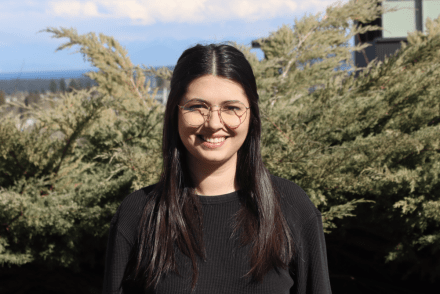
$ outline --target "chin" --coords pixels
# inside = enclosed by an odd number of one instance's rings
[[[201,156],[196,159],[199,160],[203,162],[217,163],[223,163],[228,161],[231,160],[231,157],[227,158],[223,156]]]
[[[233,155],[219,154],[213,154],[214,153],[216,152],[204,151],[206,152],[196,154],[192,154],[195,160],[196,160],[201,163],[207,163],[218,164],[225,163],[231,160],[235,160]],[[208,154],[211,153],[213,153],[212,154]]]

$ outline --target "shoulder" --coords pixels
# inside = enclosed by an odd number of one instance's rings
[[[283,212],[290,221],[296,224],[302,225],[310,219],[321,215],[320,211],[316,207],[302,188],[295,183],[286,179],[271,175],[271,178],[277,189],[280,193],[281,199],[281,205]]]
[[[131,240],[135,236],[137,232],[137,228],[142,215],[143,211],[148,199],[150,192],[152,192],[156,184],[139,189],[125,197],[119,206],[115,215],[112,220],[112,225],[117,227],[118,231],[124,235],[127,238]]]

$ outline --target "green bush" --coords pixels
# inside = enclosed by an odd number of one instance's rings
[[[372,26],[359,27],[352,20],[368,23],[385,11],[375,0],[359,0],[328,8],[325,15],[311,15],[296,21],[293,28],[285,26],[259,42],[266,58],[260,61],[246,46],[234,44],[244,52],[254,69],[260,96],[260,107],[263,120],[262,151],[266,165],[273,174],[293,181],[303,188],[322,213],[327,242],[331,277],[361,275],[360,269],[374,271],[374,275],[403,279],[411,275],[418,279],[429,278],[431,282],[440,277],[440,190],[439,179],[440,111],[438,90],[440,69],[440,19],[427,22],[427,34],[417,32],[408,35],[408,43],[393,57],[382,62],[372,62],[356,79],[351,58],[353,51],[361,51],[366,45],[349,48],[348,41],[358,33],[378,29]],[[75,30],[47,28],[53,37],[70,39],[59,50],[79,44],[81,53],[100,71],[87,74],[98,83],[98,87],[65,93],[47,109],[34,105],[16,104],[25,110],[21,120],[6,114],[6,105],[1,107],[0,136],[0,263],[7,265],[35,264],[44,267],[64,267],[78,271],[85,266],[103,268],[102,259],[97,260],[96,253],[103,254],[110,220],[121,200],[130,192],[156,182],[161,170],[161,131],[164,108],[154,100],[155,93],[149,94],[145,74],[154,74],[168,81],[172,73],[166,67],[160,70],[132,65],[125,50],[111,37],[93,34],[79,35]],[[31,116],[37,123],[22,132],[19,125]],[[352,65],[353,72],[333,70],[342,64]],[[383,283],[370,283],[376,285],[375,291],[386,289]],[[404,293],[401,289],[385,291],[389,293]]]

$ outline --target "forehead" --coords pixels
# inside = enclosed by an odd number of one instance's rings
[[[237,100],[247,105],[248,103],[248,99],[245,92],[243,88],[239,83],[217,76],[208,75],[196,79],[192,81],[189,85],[186,93],[182,98],[181,103],[184,103],[192,99],[198,98],[204,100],[210,104],[219,104],[225,101],[230,100]]]

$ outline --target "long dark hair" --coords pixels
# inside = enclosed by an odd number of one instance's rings
[[[126,269],[124,280],[134,280],[145,289],[158,285],[161,275],[173,270],[178,274],[175,260],[174,243],[186,256],[191,257],[193,268],[192,291],[196,285],[198,274],[196,254],[206,260],[202,228],[203,220],[201,204],[195,191],[185,160],[185,148],[178,133],[178,104],[192,81],[206,75],[214,75],[237,82],[243,87],[250,103],[250,123],[247,137],[238,152],[236,179],[240,192],[242,205],[235,217],[231,239],[241,227],[241,247],[253,242],[253,249],[250,255],[251,269],[244,277],[252,276],[251,283],[262,282],[263,276],[273,268],[278,272],[278,267],[286,269],[294,254],[293,239],[289,228],[280,208],[280,195],[272,181],[269,173],[263,163],[260,151],[261,122],[259,113],[257,87],[252,69],[244,54],[232,46],[222,44],[198,45],[184,51],[177,63],[172,76],[169,95],[165,112],[162,149],[163,157],[163,170],[160,180],[149,195],[139,224],[137,240],[132,252],[132,257]]]

